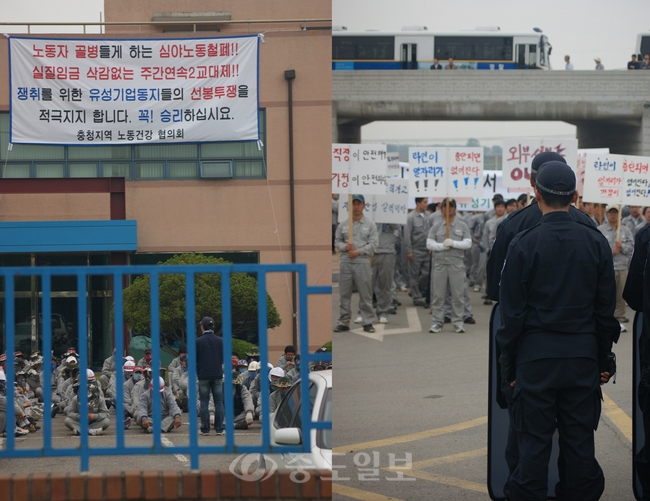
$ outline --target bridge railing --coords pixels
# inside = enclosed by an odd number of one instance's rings
[[[270,440],[267,313],[267,273],[298,273],[299,353],[301,357],[300,373],[302,381],[308,380],[309,361],[331,360],[331,353],[309,353],[308,311],[308,295],[331,294],[331,286],[308,286],[307,281],[307,269],[305,264],[269,264],[260,265],[93,266],[89,267],[12,267],[0,268],[0,276],[4,278],[5,302],[5,345],[8,351],[5,369],[7,384],[7,431],[5,449],[0,451],[0,458],[25,458],[75,456],[80,457],[82,471],[89,470],[89,459],[93,456],[171,454],[189,454],[191,469],[199,469],[199,454],[284,453],[309,453],[312,447],[310,429],[331,429],[331,422],[312,422],[309,404],[301,406],[302,444],[293,446],[272,445]],[[115,336],[115,353],[124,353],[123,336],[117,334],[123,324],[123,297],[121,285],[126,275],[148,275],[150,282],[150,301],[152,357],[152,380],[157,382],[160,375],[160,340],[159,277],[171,274],[183,274],[185,279],[186,327],[188,358],[188,402],[197,402],[196,381],[196,327],[199,319],[195,319],[195,274],[219,274],[221,278],[221,318],[224,353],[224,393],[226,436],[225,445],[199,445],[198,438],[197,412],[190,407],[189,418],[189,445],[165,446],[162,442],[160,419],[152,419],[153,431],[153,446],[127,446],[125,442],[123,377],[116,377],[116,446],[89,446],[88,420],[80,419],[80,443],[75,447],[53,447],[51,407],[52,399],[52,373],[49,369],[49,358],[45,359],[42,384],[44,408],[42,431],[42,446],[37,448],[16,448],[13,430],[14,420],[12,416],[15,374],[13,355],[15,336],[15,279],[19,277],[40,277],[42,294],[42,319],[49,319],[52,314],[52,276],[76,276],[77,282],[79,381],[80,388],[86,388],[88,363],[87,296],[87,278],[100,275],[112,277],[114,286],[113,293]],[[232,351],[231,307],[232,301],[230,282],[233,273],[251,273],[257,276],[257,289],[262,411],[261,445],[237,445],[234,439],[233,389],[230,362]],[[42,353],[48,358],[52,348],[52,322],[42,321]],[[88,391],[79,391],[79,416],[88,416]],[[161,416],[160,392],[153,391],[153,416]],[[301,402],[309,402],[309,385],[303,384],[301,388]],[[119,357],[115,365],[116,375],[122,375],[123,360]]]

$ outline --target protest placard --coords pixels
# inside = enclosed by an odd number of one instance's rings
[[[468,198],[481,197],[483,190],[482,184],[484,152],[482,147],[464,147],[462,148],[449,148],[447,156],[449,168],[447,196],[454,198]]]
[[[409,193],[411,197],[447,197],[447,147],[409,147]]]
[[[347,194],[361,194],[365,195],[386,193],[386,183],[387,159],[386,146],[379,144],[338,144],[332,144],[332,193]]]
[[[384,195],[370,195],[365,197],[366,203],[366,207],[363,213],[370,219],[378,223],[386,223],[405,224],[408,212],[408,180],[399,178],[389,178],[387,181],[387,193]],[[348,216],[348,200],[341,197],[339,200],[339,207],[338,218],[339,222],[346,220]]]
[[[585,165],[584,186],[583,202],[599,203],[606,204],[621,204],[623,200],[623,187],[624,173],[623,168],[624,156],[612,154],[600,154],[590,153],[586,155]]]
[[[577,139],[551,139],[529,138],[524,139],[508,138],[503,140],[502,160],[503,184],[504,188],[530,188],[530,165],[534,157],[540,153],[547,151],[553,151],[563,156],[570,167],[575,171],[577,158]]]
[[[9,37],[11,127],[9,142],[78,145],[100,145],[169,142],[255,141],[259,139],[258,96],[259,38],[256,34],[218,38],[141,39]]]

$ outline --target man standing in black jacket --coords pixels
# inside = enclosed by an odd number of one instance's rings
[[[225,435],[223,393],[222,383],[223,375],[223,343],[221,338],[214,334],[214,320],[210,317],[204,317],[201,321],[202,336],[196,340],[197,365],[197,377],[199,385],[199,391],[201,426],[200,431],[201,435],[210,435],[209,407],[210,394],[212,394],[215,407],[215,427],[217,435]]]
[[[611,357],[612,343],[618,340],[620,327],[613,314],[616,293],[611,251],[605,238],[593,226],[573,220],[569,212],[570,203],[575,200],[575,175],[565,163],[553,160],[541,167],[536,180],[535,192],[542,215],[540,223],[516,236],[511,242],[503,268],[499,298],[502,324],[496,335],[501,352],[502,379],[514,388],[512,404],[519,456],[517,464],[508,481],[511,500],[547,500],[548,466],[553,435],[557,426],[565,460],[565,499],[598,500],[604,489],[603,473],[594,456],[594,432],[600,416],[601,385],[615,372]]]

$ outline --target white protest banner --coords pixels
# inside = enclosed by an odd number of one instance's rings
[[[332,160],[332,193],[347,193],[368,195],[373,194],[386,194],[386,183],[387,159],[386,146],[381,144],[332,144],[333,155]]]
[[[584,191],[584,181],[586,162],[586,157],[588,153],[607,154],[609,153],[609,148],[595,148],[591,149],[578,149],[577,156],[575,172],[576,176],[576,189],[581,196]]]
[[[575,172],[577,157],[577,148],[578,144],[576,139],[546,139],[532,138],[522,139],[508,138],[503,141],[502,161],[503,181],[503,186],[507,188],[530,188],[530,165],[534,157],[540,153],[547,151],[553,151],[563,156],[568,164]]]
[[[449,148],[447,157],[449,166],[448,187],[447,195],[456,198],[468,198],[481,197],[483,190],[481,183],[483,176],[483,168],[484,150],[480,147],[463,147],[461,148]]]
[[[400,167],[399,157],[399,153],[395,152],[388,152],[387,155],[387,177],[394,177],[402,175],[402,171]]]
[[[9,37],[11,128],[10,142],[79,145],[100,145],[175,142],[254,141],[259,139],[258,96],[259,39],[256,34],[218,38],[149,39],[45,38]]]
[[[623,184],[622,203],[626,205],[640,206],[644,207],[650,205],[650,175],[649,171],[650,157],[630,156],[625,155],[622,167],[624,176]]]
[[[409,193],[411,197],[445,197],[447,194],[447,147],[409,147]]]
[[[386,223],[405,224],[408,212],[408,180],[399,178],[389,178],[387,181],[387,194],[383,195],[370,195],[365,197],[366,205],[363,213],[376,223]],[[348,202],[341,197],[339,200],[339,207],[338,218],[339,222],[347,220],[348,214]]]
[[[487,211],[493,208],[492,199],[495,194],[501,194],[507,200],[509,197],[506,190],[502,185],[502,171],[484,170],[481,184],[482,188],[482,194],[478,197],[473,197],[470,202],[464,203],[458,202],[457,209],[461,211]],[[515,195],[520,195],[520,192]]]
[[[624,155],[587,153],[586,157],[585,166],[584,187],[583,202],[610,204],[621,204],[623,197],[623,182],[624,174],[623,169]]]

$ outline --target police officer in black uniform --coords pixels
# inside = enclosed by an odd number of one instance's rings
[[[637,392],[639,405],[642,411],[645,440],[643,446],[634,459],[636,469],[643,491],[642,501],[650,501],[650,271],[648,267],[650,263],[650,225],[646,225],[636,234],[634,252],[631,260],[627,279],[623,293],[623,297],[630,307],[637,311],[643,311],[643,324],[639,348],[640,352],[641,376]]]
[[[620,327],[614,315],[616,289],[611,251],[605,238],[592,226],[572,219],[568,209],[576,198],[574,173],[564,162],[550,160],[540,168],[536,178],[535,193],[542,216],[540,223],[516,236],[511,242],[502,272],[499,298],[502,324],[497,333],[503,379],[514,388],[513,405],[519,459],[508,481],[510,500],[547,500],[548,467],[554,430],[558,428],[566,461],[564,474],[566,499],[586,501],[599,499],[604,489],[603,473],[594,456],[594,434],[600,415],[601,385],[615,372],[611,351],[612,343],[618,340]]]
[[[499,301],[499,284],[502,266],[505,259],[509,244],[518,233],[534,226],[540,221],[542,214],[537,202],[533,200],[528,206],[510,214],[498,227],[496,239],[490,252],[487,267],[487,275],[486,292],[490,300]],[[531,185],[534,189],[537,174],[539,169],[545,162],[554,161],[566,162],[564,157],[554,152],[543,152],[534,157],[531,163],[531,173],[530,177]],[[568,213],[572,219],[586,223],[596,227],[595,223],[585,214],[571,205]]]

